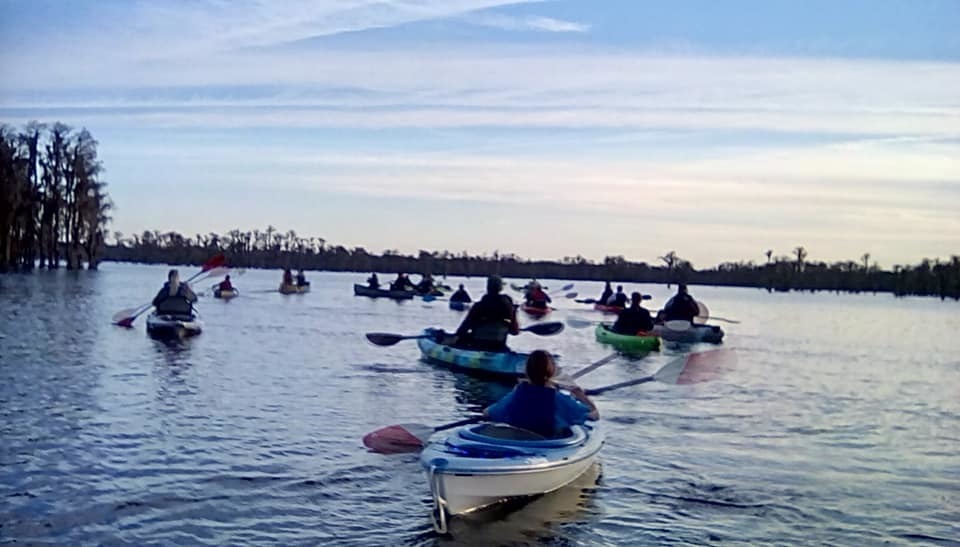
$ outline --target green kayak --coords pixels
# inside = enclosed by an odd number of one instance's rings
[[[598,324],[595,333],[596,338],[598,342],[611,345],[619,350],[629,352],[647,352],[659,350],[660,346],[660,338],[653,334],[645,336],[627,335],[616,333],[610,330],[611,324]]]

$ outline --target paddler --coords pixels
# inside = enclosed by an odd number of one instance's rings
[[[504,423],[536,433],[548,438],[563,437],[569,435],[569,428],[574,425],[582,425],[588,420],[599,420],[599,410],[579,386],[563,386],[570,391],[569,395],[560,391],[560,386],[552,380],[556,373],[556,366],[551,355],[544,350],[535,350],[528,358],[525,371],[526,379],[522,381],[508,394],[496,403],[484,410],[484,416],[493,421]]]
[[[654,327],[650,312],[641,306],[642,296],[638,291],[631,294],[631,302],[630,306],[619,313],[616,321],[611,328],[613,332],[626,335],[636,335],[651,331]]]
[[[379,289],[380,285],[378,278],[375,272],[367,279],[368,287],[372,289]]]
[[[303,269],[300,269],[296,277],[296,282],[298,287],[303,287],[311,285],[306,279],[305,274]]]
[[[688,292],[686,283],[678,285],[678,292],[666,304],[663,309],[662,318],[663,322],[674,320],[681,320],[690,322],[692,324],[695,317],[699,315],[699,307],[696,301]]]
[[[224,280],[220,282],[218,286],[218,290],[222,292],[225,291],[234,291],[234,286],[233,288],[230,278],[230,274],[226,275]]]
[[[459,284],[458,289],[450,297],[450,302],[469,303],[473,301],[465,289],[463,284]]]
[[[628,299],[625,293],[624,293],[622,285],[618,285],[616,293],[610,296],[604,303],[609,306],[624,308],[628,305]]]
[[[546,309],[548,303],[552,301],[549,296],[545,293],[537,281],[533,281],[532,287],[528,292],[526,296],[526,305],[541,309]]]
[[[613,290],[610,281],[606,281],[604,290],[600,298],[595,302],[602,305],[606,305],[611,296],[613,296]]]
[[[283,273],[282,280],[282,285],[289,287],[294,285],[294,280],[293,275],[290,269],[286,268]]]
[[[510,350],[506,344],[507,336],[519,334],[519,325],[516,314],[516,308],[509,296],[501,294],[503,283],[499,276],[494,275],[487,278],[487,291],[480,301],[473,305],[456,332],[457,339],[454,345],[461,348],[495,352],[505,352]]]
[[[155,306],[157,314],[162,315],[192,315],[193,311],[192,304],[197,301],[197,297],[187,284],[179,282],[179,274],[177,269],[171,269],[168,273],[168,279],[153,300],[152,304]]]

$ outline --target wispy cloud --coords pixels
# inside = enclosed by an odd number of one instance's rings
[[[581,23],[540,16],[514,16],[492,13],[479,13],[464,18],[468,23],[510,31],[540,31],[560,33],[581,33],[586,32],[590,29],[589,25]]]

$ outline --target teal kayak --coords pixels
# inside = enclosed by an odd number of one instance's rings
[[[431,335],[427,338],[418,339],[418,345],[424,357],[430,360],[455,369],[460,369],[471,372],[513,377],[523,376],[525,372],[526,360],[530,354],[514,352],[490,352],[470,350],[444,345],[439,342],[446,333],[440,329],[425,329],[424,334]]]
[[[630,352],[647,352],[659,350],[660,346],[660,339],[656,334],[644,335],[627,335],[616,333],[610,330],[611,324],[598,324],[595,332],[596,340],[601,343],[612,345],[619,350]]]

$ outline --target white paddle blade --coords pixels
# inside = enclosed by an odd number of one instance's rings
[[[698,300],[696,301],[699,311],[699,312],[696,318],[699,323],[705,323],[709,319],[710,315],[709,309],[707,307],[703,302]]]
[[[716,379],[736,364],[736,357],[735,350],[722,348],[719,349],[693,353],[673,360],[654,374],[653,378],[660,382],[672,384],[690,384],[706,382]]]
[[[671,331],[685,331],[691,329],[691,322],[684,320],[672,320],[664,322],[664,326]]]

